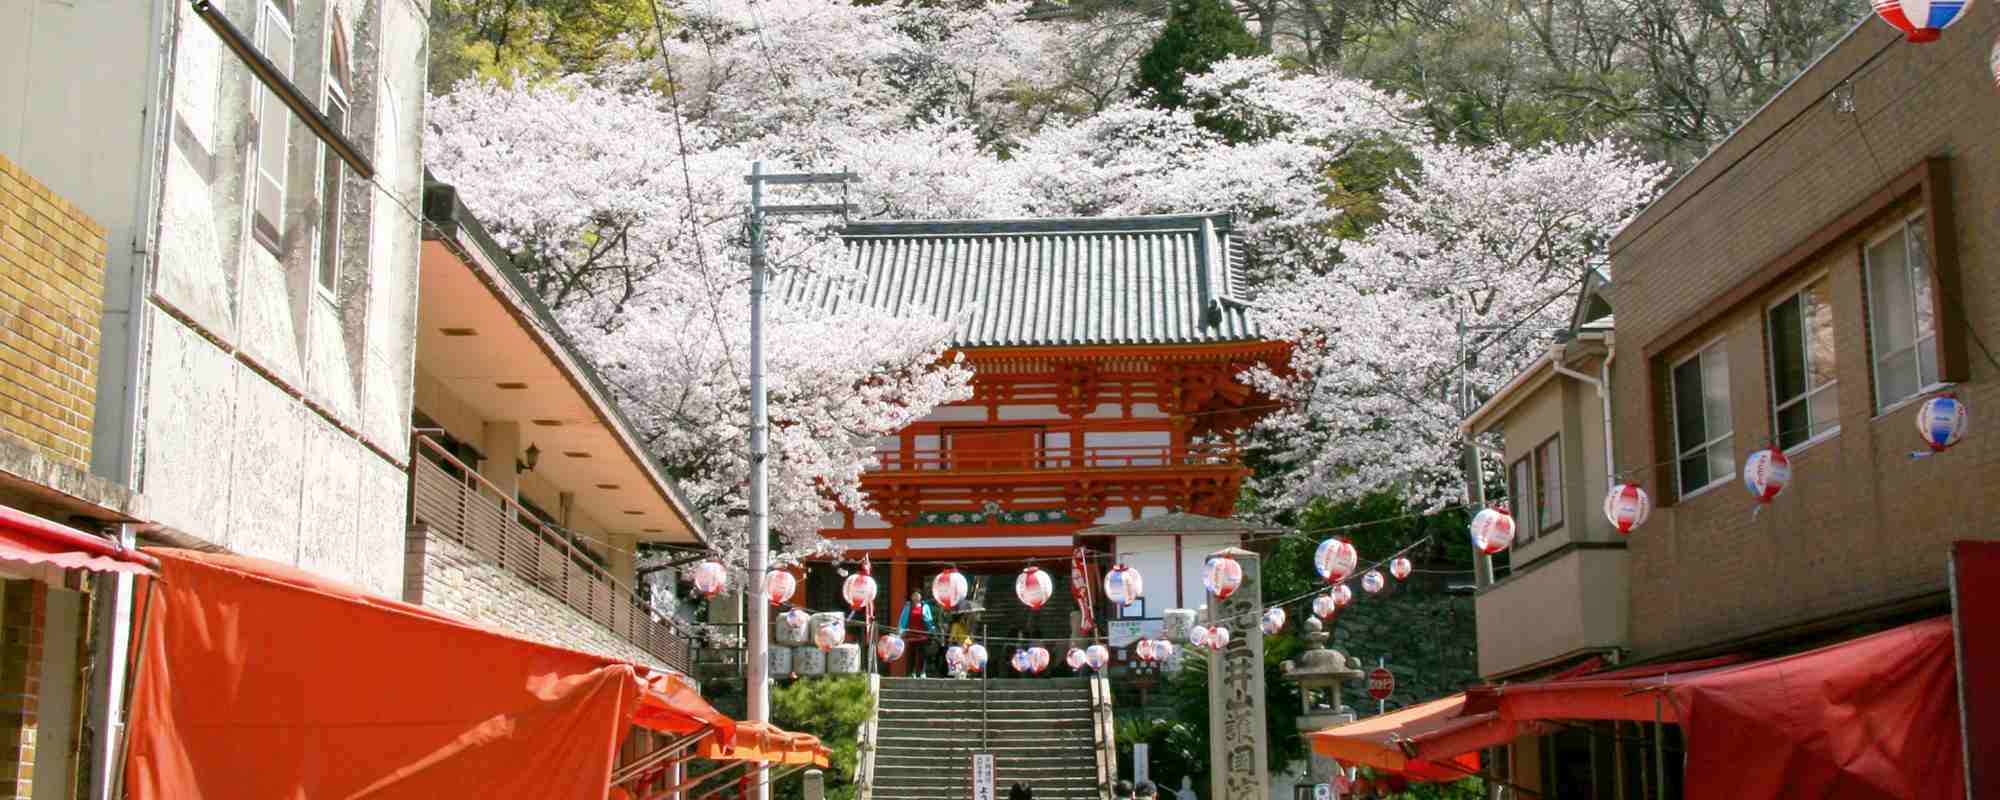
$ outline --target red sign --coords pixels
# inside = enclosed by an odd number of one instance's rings
[[[1378,667],[1368,673],[1368,692],[1371,698],[1378,700],[1385,700],[1393,693],[1395,686],[1394,674],[1385,668]]]

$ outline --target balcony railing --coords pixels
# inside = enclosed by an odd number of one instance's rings
[[[1202,445],[1182,447],[1160,446],[1057,447],[1034,451],[970,448],[920,449],[911,451],[887,450],[878,453],[878,470],[886,472],[931,471],[975,472],[982,471],[1042,471],[1186,466],[1230,466],[1239,463],[1237,449],[1223,445]]]
[[[462,545],[532,585],[677,670],[693,674],[689,640],[665,622],[656,621],[644,599],[575,546],[571,535],[560,527],[544,523],[429,438],[418,435],[419,454],[412,461],[412,517],[440,535]]]

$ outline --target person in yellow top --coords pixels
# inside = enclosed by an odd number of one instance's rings
[[[961,614],[956,616],[950,626],[949,637],[952,643],[961,646],[969,646],[972,642],[972,635],[968,615]]]

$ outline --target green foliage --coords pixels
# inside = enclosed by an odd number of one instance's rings
[[[460,81],[474,77],[510,82],[518,77],[533,80],[590,71],[615,54],[628,53],[641,41],[653,38],[652,0],[435,0],[431,12],[431,50],[430,85],[433,92],[442,93]]]
[[[772,724],[789,731],[809,733],[819,737],[831,752],[830,765],[825,771],[828,799],[833,800],[852,800],[856,789],[852,781],[859,758],[858,741],[859,728],[872,712],[873,704],[865,674],[797,680],[773,687],[771,699]],[[779,800],[798,800],[801,781],[787,780],[773,786],[773,797]]]
[[[1141,56],[1133,93],[1162,108],[1177,109],[1189,105],[1184,86],[1186,77],[1207,73],[1213,64],[1231,56],[1249,56],[1260,52],[1259,44],[1240,18],[1221,0],[1176,0],[1168,21],[1151,47]]]

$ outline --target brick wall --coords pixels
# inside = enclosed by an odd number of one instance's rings
[[[52,459],[83,469],[89,465],[107,243],[105,229],[8,160],[0,156],[0,428],[31,443]]]
[[[629,662],[665,668],[657,658],[546,593],[454,541],[428,531],[425,525],[411,530],[405,562],[405,599],[456,614],[472,621],[536,641]]]
[[[1613,246],[1614,303],[1618,328],[1614,383],[1620,470],[1635,470],[1655,497],[1673,481],[1672,455],[1672,423],[1653,415],[1664,404],[1666,363],[1710,341],[1720,341],[1728,351],[1736,465],[1772,433],[1763,309],[1796,279],[1825,272],[1833,290],[1840,385],[1840,433],[1794,454],[1791,488],[1754,518],[1749,494],[1736,479],[1657,511],[1649,524],[1631,534],[1630,636],[1639,656],[1670,654],[1804,627],[1858,622],[1903,607],[1941,607],[1948,541],[2000,536],[2000,441],[1976,425],[1965,443],[1941,456],[1914,461],[1908,454],[1921,448],[1913,422],[1915,404],[1875,411],[1860,248],[1884,223],[1864,224],[1698,332],[1675,330],[1821,232],[1926,158],[1946,158],[1958,224],[1944,235],[1956,242],[1962,290],[1955,298],[1978,339],[2000,346],[2000,208],[2000,101],[1982,64],[2000,26],[2000,9],[1978,5],[1938,43],[1907,46],[1889,28],[1870,19],[1618,236]],[[1973,345],[1968,379],[1955,388],[1976,415],[2000,413],[2000,371]],[[1844,82],[1853,89],[1851,113],[1829,98]]]
[[[32,798],[38,723],[46,587],[38,581],[6,580],[0,585],[0,639],[0,798]]]

